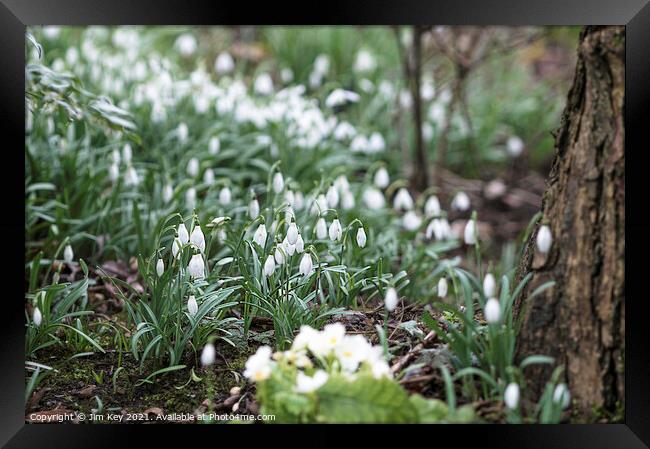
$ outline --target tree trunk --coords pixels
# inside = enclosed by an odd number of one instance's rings
[[[420,90],[421,87],[422,31],[419,26],[413,26],[413,65],[410,82],[414,123],[415,143],[415,161],[412,182],[413,188],[420,191],[424,191],[429,186],[427,149],[423,140],[422,129],[422,103]]]
[[[581,32],[576,70],[559,131],[555,135],[555,156],[542,203],[543,221],[549,225],[553,238],[551,249],[546,255],[540,253],[535,244],[539,222],[527,243],[517,274],[518,281],[530,272],[533,277],[515,304],[515,314],[521,314],[522,326],[517,349],[519,359],[532,354],[543,354],[555,357],[557,365],[563,365],[575,408],[583,419],[592,419],[621,412],[624,406],[624,291],[625,211],[624,207],[625,165],[624,144],[625,30],[622,26],[608,27],[588,26]],[[551,368],[536,366],[527,369],[527,378],[531,380],[533,391],[539,393],[548,379]],[[555,285],[530,301],[525,298],[540,285],[550,280],[555,281]]]

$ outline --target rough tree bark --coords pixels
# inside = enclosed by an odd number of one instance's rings
[[[555,155],[542,204],[543,220],[550,226],[553,237],[552,247],[547,255],[540,254],[535,245],[538,224],[527,243],[517,274],[518,280],[532,272],[532,279],[515,305],[515,313],[520,314],[523,321],[517,351],[519,358],[532,354],[554,355],[557,365],[563,365],[575,408],[585,420],[620,412],[624,406],[624,277],[625,223],[624,194],[625,177],[624,133],[625,27],[589,27],[583,28],[579,41],[577,67],[559,130],[555,135]],[[535,366],[527,372],[534,391],[540,392],[550,373],[550,367]],[[554,286],[529,302],[526,298],[536,287],[549,280],[556,281]]]

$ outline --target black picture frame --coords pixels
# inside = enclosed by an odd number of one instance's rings
[[[644,155],[649,149],[645,129],[650,116],[650,4],[645,0],[606,1],[602,0],[458,0],[451,1],[385,0],[334,1],[298,4],[271,2],[249,3],[149,0],[136,2],[125,0],[0,0],[0,108],[2,121],[7,127],[2,139],[3,155],[17,158],[24,141],[24,99],[25,27],[31,25],[191,24],[196,25],[262,24],[347,25],[431,24],[452,25],[626,25],[626,105],[625,112],[627,171],[626,187],[628,203],[634,205],[626,213],[626,237],[633,243],[625,254],[629,294],[625,314],[626,368],[625,375],[626,401],[625,424],[486,426],[411,426],[407,429],[387,426],[372,426],[353,432],[363,444],[417,444],[416,437],[426,444],[441,444],[468,439],[480,447],[576,448],[580,447],[636,449],[650,446],[650,355],[645,347],[650,340],[646,315],[648,296],[644,283],[647,271],[643,257],[648,251],[650,220],[635,203],[645,204],[646,191]],[[353,442],[341,426],[300,427],[288,430],[283,426],[190,426],[128,426],[118,425],[78,426],[47,424],[24,425],[24,313],[18,284],[24,265],[24,248],[17,237],[24,229],[24,197],[13,193],[24,184],[24,174],[6,164],[2,177],[4,198],[0,226],[4,272],[3,323],[0,327],[0,345],[2,358],[0,408],[0,442],[10,448],[66,447],[131,447],[134,432],[145,434],[142,444],[155,445],[154,438],[177,436],[186,444],[198,444],[197,433],[209,432],[213,444],[248,444],[251,437],[264,437],[269,442],[280,440],[282,444],[329,445]],[[226,437],[238,439],[227,443]]]

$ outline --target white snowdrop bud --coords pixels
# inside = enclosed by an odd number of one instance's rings
[[[304,250],[304,242],[302,236],[299,234],[296,240],[295,247],[295,251],[299,254],[303,252]]]
[[[164,267],[164,261],[160,258],[159,258],[156,265],[156,272],[159,278],[160,277],[164,274],[165,265]]]
[[[267,73],[263,73],[258,75],[254,83],[254,91],[261,95],[270,95],[273,91],[273,82],[271,76]]]
[[[329,236],[332,241],[337,241],[341,238],[342,234],[342,230],[340,222],[338,219],[334,219],[329,228]]]
[[[232,195],[230,189],[227,187],[225,187],[220,191],[219,195],[219,199],[220,203],[224,205],[228,205],[231,201],[231,199]]]
[[[317,221],[315,229],[317,238],[321,240],[326,238],[328,233],[327,226],[325,219],[321,217],[321,218]]]
[[[556,386],[553,395],[553,400],[556,404],[560,404],[563,409],[567,408],[570,403],[570,393],[565,383],[561,383]]]
[[[477,243],[476,232],[476,221],[472,219],[468,220],[464,229],[464,240],[467,245],[474,245]]]
[[[296,243],[299,233],[297,226],[295,222],[292,222],[289,226],[286,236],[289,243],[289,244],[294,245]]]
[[[551,231],[548,225],[543,225],[539,228],[536,239],[536,243],[537,247],[540,252],[545,254],[550,250],[552,243],[552,236]]]
[[[520,389],[518,384],[514,383],[507,384],[504,394],[504,402],[507,407],[512,410],[516,409],[518,405],[520,396]]]
[[[64,249],[63,255],[65,263],[70,263],[73,261],[74,255],[72,248],[70,245],[66,245]]]
[[[431,195],[427,200],[425,204],[425,214],[431,217],[435,216],[440,215],[441,211],[440,203],[438,199],[435,195]]]
[[[267,236],[267,232],[265,224],[261,223],[263,224],[260,224],[255,232],[252,240],[260,246],[264,248],[266,240]]]
[[[41,312],[38,307],[35,307],[33,311],[33,313],[32,318],[33,322],[37,327],[41,325],[42,321],[42,316]]]
[[[483,281],[483,287],[484,295],[489,298],[495,296],[496,290],[496,281],[494,277],[491,273],[487,273]]]
[[[274,259],[278,266],[283,265],[285,261],[285,253],[282,251],[284,250],[283,245],[278,245],[275,250],[274,253]],[[288,245],[291,246],[293,245]]]
[[[306,253],[302,256],[299,267],[299,271],[302,276],[308,276],[311,272],[313,268],[313,264],[311,256],[309,253]]]
[[[365,247],[367,239],[367,237],[365,231],[363,227],[359,227],[357,233],[356,240],[359,247],[361,248]]]
[[[183,122],[178,125],[178,126],[176,131],[178,139],[181,143],[184,143],[187,139],[189,134],[189,130],[187,124]]]
[[[276,266],[275,262],[274,257],[273,255],[269,255],[266,260],[263,267],[263,271],[265,276],[268,277],[272,275],[275,270],[275,266]]]
[[[454,196],[451,205],[452,209],[459,211],[465,211],[469,209],[471,204],[469,197],[465,192],[461,191]]]
[[[215,136],[210,138],[209,143],[209,153],[213,155],[217,154],[219,151],[221,146],[220,139]]]
[[[410,194],[406,188],[400,188],[395,196],[394,201],[394,209],[399,210],[408,210],[412,209],[414,205],[413,200]]]
[[[130,144],[126,143],[123,148],[122,151],[122,158],[125,164],[130,164],[132,159],[132,148]],[[119,164],[119,160],[117,163]]]
[[[248,209],[249,218],[254,219],[258,217],[260,213],[260,208],[259,203],[257,199],[252,199],[249,204]]]
[[[386,292],[385,301],[384,299],[386,309],[390,312],[392,312],[396,308],[398,301],[398,297],[397,292],[394,287],[389,287]]]
[[[278,194],[283,190],[284,186],[284,181],[283,176],[280,172],[276,172],[273,177],[272,184],[273,189],[276,194]]]
[[[184,223],[180,223],[177,230],[178,236],[178,238],[183,245],[189,242],[189,233]]]
[[[338,204],[339,200],[339,195],[337,190],[333,185],[331,186],[330,186],[326,194],[326,198],[327,202],[329,208],[336,208]]]
[[[484,311],[485,321],[490,324],[496,324],[500,322],[501,318],[501,308],[499,302],[496,298],[490,298],[486,303]]]
[[[185,193],[185,198],[186,206],[188,209],[192,209],[195,207],[196,203],[196,189],[193,187],[189,187]]]
[[[296,245],[294,244],[290,244],[285,235],[285,237],[281,245],[287,255],[291,256],[295,253],[296,249]]]
[[[188,265],[188,272],[192,277],[196,279],[200,279],[204,278],[205,274],[205,266],[203,258],[201,254],[196,254],[192,256]]]
[[[205,238],[200,226],[196,224],[191,234],[190,238],[190,242],[196,246],[201,252],[204,252],[206,247]]]
[[[197,314],[198,310],[198,304],[194,295],[190,295],[187,303],[187,307],[189,314],[193,317]]]
[[[212,185],[214,182],[215,177],[213,169],[209,168],[204,172],[203,180],[206,185]]]
[[[133,166],[129,165],[126,171],[124,176],[125,180],[125,185],[128,186],[136,186],[140,183],[139,177],[137,172]]]
[[[175,43],[176,50],[177,49],[183,57],[188,57],[192,55],[196,51],[197,47],[197,42],[195,37],[190,34],[186,33],[179,36]]]
[[[216,355],[216,351],[214,345],[208,342],[203,349],[201,355],[201,364],[204,366],[208,366],[214,364]]]
[[[403,225],[405,229],[412,232],[418,230],[421,225],[422,221],[421,217],[413,211],[409,211],[404,214],[403,219]]]
[[[191,158],[188,162],[187,168],[187,172],[189,176],[194,177],[196,177],[199,171],[199,160],[196,158]]]
[[[378,188],[383,189],[388,186],[390,182],[390,178],[388,172],[385,167],[380,167],[376,172],[374,176],[374,183]]]
[[[365,189],[362,195],[362,200],[365,205],[372,210],[377,210],[383,208],[385,205],[385,199],[383,193],[375,188],[370,187]]]
[[[182,245],[179,239],[177,238],[175,238],[172,245],[172,253],[175,258],[179,258],[178,257],[180,253],[180,249]]]
[[[519,136],[513,136],[507,139],[506,145],[506,149],[509,155],[513,157],[519,156],[522,152],[524,148],[524,142]]]
[[[221,52],[217,57],[214,64],[216,72],[221,75],[229,73],[233,71],[235,66],[234,60],[231,55],[227,52]]]
[[[447,296],[448,290],[448,285],[447,281],[445,277],[442,277],[438,282],[437,289],[437,293],[439,298],[444,298]]]
[[[162,194],[163,200],[166,204],[167,203],[172,199],[173,193],[173,189],[171,185],[170,184],[166,184],[163,189]]]
[[[347,190],[343,192],[341,200],[341,207],[345,210],[349,210],[354,208],[355,206],[355,200],[354,196],[351,191]]]
[[[116,182],[119,177],[119,168],[118,164],[114,163],[109,167],[108,174],[109,172],[109,178],[112,182]]]

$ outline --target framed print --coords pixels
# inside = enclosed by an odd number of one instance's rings
[[[306,445],[339,444],[341,424],[365,425],[362,440],[400,444],[418,432],[502,447],[648,447],[648,359],[643,276],[649,223],[635,202],[626,212],[626,190],[642,203],[645,137],[650,7],[643,2],[492,2],[333,2],[313,12],[282,5],[98,2],[3,1],[0,11],[4,70],[0,71],[1,101],[8,137],[5,154],[13,156],[24,141],[23,174],[7,165],[3,224],[8,291],[24,276],[23,293],[5,295],[2,443],[15,447],[114,447],[142,432],[158,437],[200,431],[241,443],[279,431]],[[635,294],[625,302],[627,276]],[[21,182],[25,197],[10,195]]]

